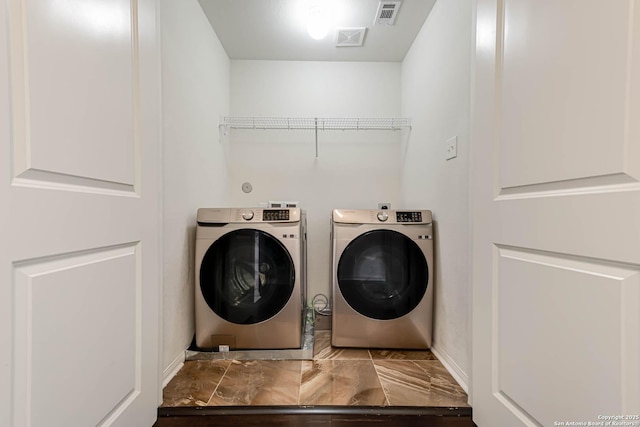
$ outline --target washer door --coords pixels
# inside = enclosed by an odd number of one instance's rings
[[[287,249],[273,236],[263,231],[251,229],[243,229],[231,232],[223,236],[212,244],[204,255],[200,271],[200,287],[205,300],[209,306],[217,315],[226,320],[238,324],[255,324],[266,320],[276,315],[286,305],[294,291],[295,279],[295,271],[293,261]]]
[[[416,243],[401,233],[389,230],[375,230],[361,235],[348,244],[339,260],[337,270],[337,280],[340,291],[348,304],[359,313],[373,319],[386,320],[398,318],[411,312],[420,302],[428,288],[428,266],[424,255]]]

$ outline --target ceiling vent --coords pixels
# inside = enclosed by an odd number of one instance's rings
[[[359,27],[357,28],[338,28],[336,35],[336,47],[347,47],[362,46],[366,30],[366,27]]]
[[[374,22],[374,25],[393,25],[395,21],[398,11],[400,7],[401,1],[380,1]]]

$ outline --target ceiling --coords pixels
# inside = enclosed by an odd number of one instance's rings
[[[378,12],[379,0],[199,0],[203,10],[230,58],[234,60],[289,60],[312,61],[402,61],[430,12],[436,0],[402,0],[393,25],[373,25]],[[326,37],[321,40],[315,40],[309,36],[303,17],[308,12],[312,1],[319,7],[331,7],[330,17],[333,21]],[[336,30],[340,29],[366,27],[362,46],[336,47]]]

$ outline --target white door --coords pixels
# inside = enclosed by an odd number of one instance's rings
[[[472,402],[475,422],[482,427],[590,425],[622,415],[621,425],[640,426],[640,163],[640,4],[633,0],[477,0],[473,141],[473,172],[474,246]]]
[[[0,225],[2,229],[0,256],[0,426],[53,426],[76,427],[101,426],[150,426],[154,423],[159,391],[158,349],[159,249],[159,69],[155,0],[5,0],[0,8],[0,160]]]

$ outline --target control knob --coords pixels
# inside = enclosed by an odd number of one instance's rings
[[[388,213],[384,211],[380,211],[377,213],[377,217],[379,221],[383,222],[387,221],[388,217]]]
[[[241,217],[245,220],[249,221],[249,220],[253,219],[254,215],[254,212],[250,210],[248,211],[246,211],[241,214]]]

